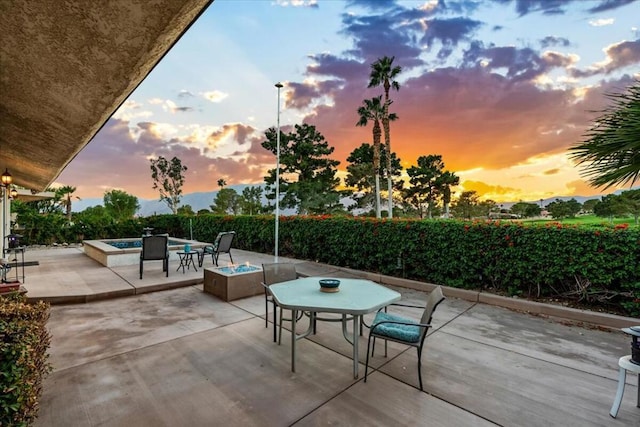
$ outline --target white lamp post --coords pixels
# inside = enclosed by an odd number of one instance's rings
[[[279,237],[279,174],[280,152],[280,89],[284,86],[279,82],[274,85],[277,89],[277,138],[276,157],[277,161],[276,166],[276,179],[275,222],[275,262],[278,263]]]

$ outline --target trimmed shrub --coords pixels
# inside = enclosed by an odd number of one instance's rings
[[[50,342],[50,336],[46,328],[46,323],[49,317],[49,304],[42,302],[34,304],[27,304],[24,296],[19,294],[0,295],[0,426],[26,426],[32,424],[37,415],[43,380],[51,371],[51,367],[48,361],[48,350]]]
[[[526,227],[518,222],[484,221],[382,219],[321,215],[280,217],[279,230],[279,255],[368,271],[454,287],[483,290],[508,295],[520,295],[535,299],[560,298],[583,305],[633,316],[640,316],[640,229],[627,227],[598,227],[566,225],[554,222]],[[202,215],[192,219],[193,238],[201,241],[212,242],[218,232],[234,230],[237,234],[236,248],[263,253],[274,253],[274,216],[236,216]],[[157,225],[150,220],[147,225],[169,231],[171,235],[189,236],[189,217],[171,215],[154,217],[163,220]]]
[[[558,297],[582,305],[640,317],[640,228],[621,224],[611,227],[600,225],[565,225],[555,222],[526,226],[518,222],[496,221],[425,220],[396,218],[392,220],[367,217],[318,216],[281,216],[279,222],[279,255],[303,259],[460,288],[477,289],[508,295],[542,299]],[[160,215],[132,220],[102,228],[97,225],[86,227],[85,239],[93,238],[91,230],[99,230],[101,238],[139,237],[144,227],[154,227],[154,233],[166,233],[175,237],[192,237],[198,241],[213,242],[218,232],[235,230],[237,234],[236,248],[263,253],[274,253],[274,215],[240,216],[205,214],[195,217],[182,215]]]

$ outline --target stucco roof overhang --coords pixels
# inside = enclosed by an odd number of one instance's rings
[[[0,173],[9,168],[15,184],[31,189],[42,191],[55,180],[65,167],[92,138],[120,105],[213,0],[33,0],[0,0],[0,141]]]

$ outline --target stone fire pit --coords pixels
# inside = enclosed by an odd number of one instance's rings
[[[263,277],[263,273],[261,268],[257,266],[246,264],[221,267],[206,268],[204,271],[204,292],[210,293],[220,298],[225,301],[230,301],[264,293],[264,289],[261,283]]]

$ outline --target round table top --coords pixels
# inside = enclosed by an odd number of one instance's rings
[[[622,327],[622,331],[628,334],[638,337],[640,337],[640,326],[631,326],[633,327],[623,328]]]
[[[628,356],[624,356],[619,359],[619,366],[627,370],[632,372],[639,373],[640,375],[640,365],[637,364],[631,361],[631,355],[626,355]]]

